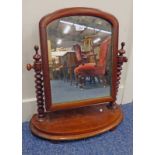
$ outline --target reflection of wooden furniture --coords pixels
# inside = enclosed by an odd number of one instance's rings
[[[106,66],[106,59],[109,48],[108,49],[111,39],[109,36],[108,38],[104,40],[101,44],[100,48],[99,61],[97,64],[89,63],[83,64],[75,68],[75,72],[76,76],[77,84],[80,83],[80,87],[83,87],[85,82],[86,77],[88,77],[92,78],[97,77],[100,83],[100,79],[101,77],[103,83],[104,81],[104,77]],[[80,50],[80,47],[79,48]]]
[[[82,83],[83,80],[81,79],[85,76],[86,77],[86,73],[90,72],[92,70],[92,66],[93,67],[97,64],[95,63],[89,63],[89,58],[91,57],[95,58],[93,59],[96,60],[96,55],[93,54],[95,53],[90,52],[86,54],[85,51],[83,55],[83,51],[82,53],[81,49],[80,45],[76,44],[77,45],[73,45],[73,49],[75,50],[77,62],[78,62],[78,66],[74,69],[76,84],[77,85],[79,84],[77,83]],[[90,79],[90,81],[92,76],[87,74],[88,77],[89,75]],[[96,62],[95,60],[94,62]]]
[[[53,77],[52,72],[52,58],[50,52],[51,54],[51,41],[49,40],[47,40],[48,52],[48,59],[49,65],[50,75],[50,79],[54,78]]]
[[[72,85],[73,82],[74,77],[75,79],[74,73],[74,69],[77,65],[76,56],[75,57],[75,52],[68,52],[66,56],[67,56],[67,66],[68,70],[69,80]]]
[[[89,60],[90,58],[94,59],[95,64],[97,62],[95,60],[97,59],[95,57],[97,56],[91,51],[89,51],[85,52],[81,51],[81,49],[80,45],[76,44],[77,45],[73,45],[73,48],[75,52],[76,58],[78,65],[88,63],[91,61]]]
[[[77,63],[75,56],[75,52],[70,50],[69,51],[65,51],[51,52],[51,54],[52,58],[56,58],[57,57],[59,65],[63,66],[61,68],[63,76],[64,81],[68,81],[68,79],[71,83],[72,85],[74,74],[74,68],[76,67]]]
[[[33,65],[28,64],[27,69],[29,70],[33,68],[36,74],[35,75],[37,103],[38,108],[37,110],[37,114],[34,114],[30,122],[30,126],[32,133],[40,137],[51,140],[68,140],[79,139],[93,136],[110,130],[116,127],[122,121],[123,117],[121,107],[116,104],[116,97],[118,89],[122,66],[124,62],[127,62],[127,58],[123,56],[125,52],[123,48],[125,47],[123,42],[120,50],[118,50],[118,23],[117,19],[113,16],[104,12],[95,9],[85,8],[77,8],[72,8],[64,9],[57,11],[42,18],[39,24],[40,28],[40,41],[41,45],[42,59],[38,52],[38,48],[35,48],[36,52],[34,58],[35,60]],[[103,20],[106,19],[112,26],[112,43],[113,47],[112,52],[112,75],[111,96],[108,97],[94,98],[66,103],[58,104],[56,105],[52,104],[51,89],[50,81],[49,76],[49,66],[48,62],[47,33],[46,29],[48,24],[57,19],[64,17],[73,16],[78,16],[82,15],[98,17]]]
[[[85,38],[83,42],[83,47],[84,51],[91,51],[93,46],[93,40],[91,36],[85,36]]]

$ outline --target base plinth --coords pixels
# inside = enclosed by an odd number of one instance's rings
[[[74,109],[57,111],[55,112],[49,112],[45,113],[45,117],[44,119],[40,121],[35,113],[32,118],[30,124],[30,126],[32,133],[40,137],[51,140],[73,140],[85,138],[93,136],[109,131],[117,126],[121,122],[123,118],[123,114],[121,109],[120,106],[115,107],[117,108],[111,109],[107,108],[107,104],[99,104],[101,105],[96,105],[85,107]]]

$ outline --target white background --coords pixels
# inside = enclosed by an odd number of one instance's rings
[[[1,21],[0,26],[0,36],[1,58],[0,62],[1,70],[1,77],[0,81],[1,91],[1,102],[0,122],[1,124],[0,129],[1,145],[0,154],[5,155],[16,154],[14,155],[22,154],[21,151],[22,150],[21,146],[22,135],[21,131],[22,119],[22,74],[22,39],[21,35],[22,33],[21,4],[20,0],[9,1],[5,0],[6,1],[1,1],[0,10],[1,10],[0,17]],[[134,58],[134,103],[134,155],[155,155],[155,145],[154,141],[155,137],[155,101],[154,97],[155,91],[155,75],[154,71],[155,63],[155,51],[154,47],[155,25],[155,11],[154,7],[155,5],[153,0],[141,1],[143,0],[137,0],[134,5],[134,44],[133,48],[134,54],[133,58]],[[115,7],[122,8],[123,2],[118,6],[114,5],[117,2],[114,0],[110,0],[111,4],[115,11]],[[94,4],[98,5],[99,1],[93,1],[83,0],[83,4],[89,4],[93,2]],[[42,0],[37,0],[36,3],[36,9],[41,9],[45,7],[37,7],[37,3]],[[66,1],[64,1],[58,5],[61,6],[65,5]],[[72,2],[76,3],[80,4],[78,0],[72,0]],[[46,1],[42,1],[43,5]],[[101,2],[107,3],[107,1],[103,1]],[[131,85],[133,83],[127,82]],[[113,12],[114,15],[117,12]],[[51,0],[51,4],[53,1]]]

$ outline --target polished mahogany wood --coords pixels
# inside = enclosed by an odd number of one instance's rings
[[[32,120],[31,118],[30,126],[32,133],[40,137],[45,138],[51,140],[71,140],[84,138],[93,136],[113,129],[121,122],[123,118],[123,114],[120,107],[116,104],[116,97],[118,90],[121,72],[123,63],[127,62],[127,58],[124,56],[125,52],[124,47],[125,43],[120,44],[122,46],[120,50],[118,50],[118,31],[119,25],[117,20],[114,16],[99,10],[87,8],[76,7],[74,8],[69,8],[60,10],[46,16],[41,19],[39,25],[40,37],[41,53],[41,57],[38,53],[38,46],[35,47],[36,53],[33,58],[35,60],[33,65],[28,64],[27,67],[28,70],[35,69],[36,96],[38,105],[38,114],[33,115]],[[51,91],[48,59],[47,36],[46,29],[48,24],[56,19],[67,16],[76,16],[79,15],[85,15],[99,17],[104,19],[108,21],[112,24],[113,29],[112,38],[112,79],[111,96],[84,100],[79,101],[75,101],[68,103],[67,102],[60,104],[52,104]],[[44,107],[44,96],[45,98],[45,110]]]
[[[121,109],[118,105],[115,109],[111,109],[107,108],[106,104],[100,104],[98,105],[93,105],[75,109],[69,110],[63,110],[52,112],[47,112],[45,113],[45,117],[43,121],[39,121],[37,117],[37,115],[33,115],[32,120],[31,118],[30,126],[32,133],[40,137],[45,138],[51,140],[72,140],[84,138],[94,136],[102,133],[108,131],[110,131],[118,125],[122,121],[123,117],[123,115]]]
[[[116,74],[117,72],[117,77],[115,85],[115,91],[117,96],[117,94],[120,82],[121,76],[120,78],[121,74],[123,62],[124,63],[128,61],[127,57],[126,57],[123,55],[127,52],[124,50],[125,43],[123,41],[121,44],[121,48],[118,52],[117,57],[117,69]],[[116,102],[111,103],[110,101],[109,107],[111,108],[115,108]]]
[[[116,94],[117,94],[120,82],[121,77],[120,79],[120,77],[123,63],[128,61],[127,57],[123,56],[124,55],[126,51],[124,49],[125,44],[123,41],[121,44],[121,48],[118,52],[117,61],[117,77],[116,88],[115,86],[116,90]]]
[[[71,103],[66,102],[61,105],[63,106],[60,106],[56,104],[52,104],[52,100],[51,91],[52,93],[50,82],[49,67],[48,60],[48,56],[47,37],[47,33],[46,29],[48,24],[57,19],[68,16],[86,15],[91,16],[99,17],[104,19],[111,23],[112,25],[113,30],[112,35],[112,56],[113,54],[112,61],[112,79],[111,92],[111,96],[104,98],[97,98],[85,100],[80,101],[79,107],[84,106],[106,102],[115,103],[116,99],[116,92],[117,72],[117,64],[118,44],[118,33],[119,25],[117,20],[114,16],[110,14],[96,9],[80,7],[76,7],[72,8],[68,8],[59,10],[45,16],[41,19],[39,23],[40,39],[41,50],[42,54],[43,70],[43,74],[45,93],[45,106],[47,111],[52,111],[52,109],[60,110],[61,109],[69,109],[78,107],[77,101],[74,101]]]
[[[42,69],[41,56],[38,52],[39,48],[38,46],[34,46],[35,51],[35,55],[33,57],[34,61],[33,65],[29,64],[27,64],[27,70],[31,70],[33,68],[35,72],[35,84],[36,84],[35,86],[36,90],[37,106],[38,115],[37,115],[40,121],[44,116],[44,101],[43,86],[43,80]]]

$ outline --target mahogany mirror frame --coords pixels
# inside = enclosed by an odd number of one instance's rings
[[[117,92],[116,86],[117,78],[117,66],[118,46],[118,39],[119,25],[117,20],[114,16],[110,14],[96,9],[90,8],[79,7],[76,7],[72,8],[67,8],[59,10],[45,16],[40,20],[39,24],[40,40],[41,52],[42,60],[43,80],[44,85],[45,105],[46,111],[54,111],[64,109],[68,109],[86,106],[89,105],[107,102],[110,103],[115,103]],[[111,96],[107,97],[96,98],[70,102],[68,104],[67,102],[60,104],[52,104],[51,90],[50,81],[49,71],[48,56],[47,37],[47,33],[46,29],[48,24],[57,19],[60,18],[68,16],[76,16],[78,15],[85,15],[97,17],[104,19],[111,23],[112,27],[112,47],[113,45],[112,52],[112,69]]]
[[[123,113],[120,106],[116,104],[116,97],[119,86],[120,77],[123,63],[127,62],[127,58],[124,56],[125,52],[124,48],[125,44],[123,41],[121,44],[121,48],[122,49],[118,50],[118,35],[119,25],[117,19],[112,15],[96,9],[79,7],[73,8],[68,8],[56,11],[46,16],[41,19],[39,25],[40,34],[41,56],[38,51],[39,49],[38,45],[34,47],[35,53],[33,57],[34,61],[32,65],[27,63],[27,70],[34,69],[35,73],[35,83],[37,103],[37,113],[32,116],[30,123],[30,127],[33,134],[42,138],[53,140],[74,140],[94,136],[101,133],[112,130],[118,126],[123,119]],[[48,57],[47,36],[46,28],[49,23],[59,18],[69,16],[76,16],[79,15],[84,15],[98,17],[110,22],[113,28],[112,34],[112,62],[111,97],[104,97],[71,102],[67,103],[58,104],[52,105],[50,78],[49,71]],[[45,104],[43,103],[45,98]],[[107,102],[109,104],[103,104]]]

